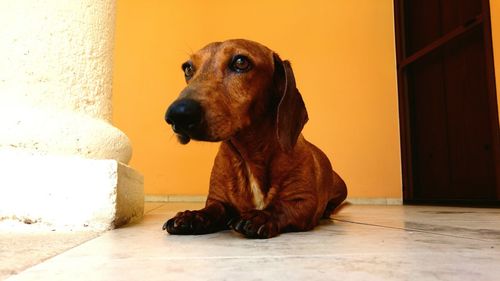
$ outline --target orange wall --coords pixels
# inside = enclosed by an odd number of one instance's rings
[[[162,118],[166,108],[185,85],[180,66],[190,53],[210,42],[233,38],[246,38],[261,42],[292,62],[298,85],[308,108],[310,119],[303,133],[306,137],[325,151],[336,169],[346,180],[352,197],[401,197],[401,176],[393,17],[393,0],[363,0],[285,1],[256,0],[252,1],[118,0],[117,15],[114,84],[114,123],[130,137],[134,150],[131,164],[145,175],[146,195],[202,195],[207,193],[209,175],[217,145],[191,142],[187,147],[180,145]]]
[[[497,96],[497,105],[499,116],[500,121],[500,59],[495,59],[500,57],[500,1],[490,1],[490,9],[491,19],[492,31],[493,51],[495,60],[494,63],[496,80]]]

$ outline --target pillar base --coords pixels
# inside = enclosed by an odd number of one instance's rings
[[[0,215],[0,219],[14,219],[26,223],[40,223],[49,225],[55,228],[77,229],[82,228],[101,230],[111,229],[125,224],[138,221],[142,218],[144,206],[143,176],[133,169],[115,160],[95,160],[75,157],[40,155],[28,153],[14,149],[0,149]]]
[[[90,159],[114,159],[123,163],[128,163],[131,157],[132,151],[128,137],[120,130],[104,120],[96,118],[74,111],[33,105],[21,99],[11,98],[6,98],[2,96],[0,100],[0,149],[16,149],[30,151],[38,154],[79,156]],[[0,96],[5,93],[0,91]]]

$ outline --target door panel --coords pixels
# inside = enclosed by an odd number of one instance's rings
[[[498,125],[495,90],[492,69],[491,41],[488,2],[475,0],[395,0],[398,66],[398,77],[400,104],[405,202],[418,201],[438,201],[499,202],[499,156]]]
[[[492,143],[492,137],[490,129],[487,82],[486,67],[482,34],[482,30],[478,28],[449,46],[445,48],[444,66],[447,102],[450,159],[450,184],[454,191],[453,195],[458,199],[487,199],[496,197],[494,156],[490,148]]]
[[[446,106],[445,87],[443,74],[442,57],[440,54],[432,54],[413,65],[409,71],[409,82],[408,93],[410,98],[411,128],[413,163],[413,173],[416,187],[424,186],[429,188],[425,189],[418,188],[415,190],[418,197],[429,197],[429,193],[433,193],[437,196],[443,196],[446,192],[449,186],[449,173],[448,160],[449,150],[447,141],[448,137],[447,122],[446,111],[442,109]]]

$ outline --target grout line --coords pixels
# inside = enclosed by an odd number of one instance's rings
[[[165,260],[196,260],[200,259],[207,260],[214,260],[219,259],[226,260],[237,259],[235,260],[244,259],[282,259],[314,258],[328,258],[337,257],[340,255],[344,256],[349,255],[357,256],[360,253],[347,254],[341,253],[343,254],[308,254],[286,255],[250,255],[246,256],[242,255],[236,256],[186,256],[182,257],[164,256],[158,257],[158,259]]]
[[[208,196],[204,195],[145,195],[145,202],[155,202],[176,203],[192,203],[205,202]]]
[[[168,203],[166,202],[160,205],[145,212],[143,215],[149,214],[149,213],[158,209],[166,205]]]
[[[403,199],[397,198],[358,198],[360,197],[351,198],[347,197],[346,202],[348,202],[354,205],[403,205],[402,200]]]
[[[387,226],[374,224],[358,222],[344,220],[338,219],[333,219],[331,220],[347,223],[362,225],[370,226],[379,227],[390,229],[409,231],[436,235],[448,237],[458,238],[485,242],[493,242],[495,241],[481,239],[477,238],[467,237],[448,234],[434,232],[416,229]]]
[[[159,202],[172,203],[183,202],[190,203],[205,202],[207,198],[207,195],[145,195],[145,202]],[[354,197],[356,198],[347,198],[346,201],[354,205],[402,205],[402,199],[398,198],[363,198]]]

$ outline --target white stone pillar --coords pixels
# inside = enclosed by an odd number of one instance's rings
[[[131,147],[127,136],[111,124],[111,112],[112,60],[114,36],[115,0],[49,0],[43,1],[17,0],[13,1],[0,1],[0,218],[11,218],[29,221],[37,221],[59,226],[105,228],[111,228],[127,222],[141,219],[143,210],[143,180],[141,175],[126,165],[131,158]]]

